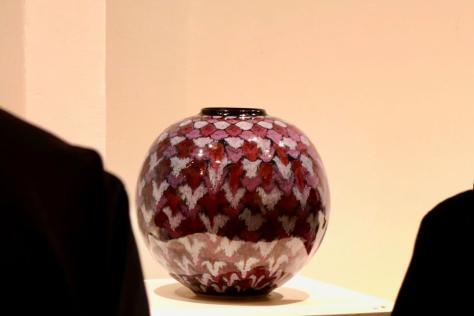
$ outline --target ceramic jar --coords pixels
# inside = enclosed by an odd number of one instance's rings
[[[200,114],[175,123],[165,130],[153,143],[144,162],[138,181],[136,202],[139,225],[148,246],[156,259],[175,279],[197,293],[220,295],[260,295],[268,293],[290,278],[307,263],[319,246],[327,228],[329,209],[329,195],[327,179],[321,159],[312,143],[299,129],[283,120],[268,116],[263,109],[233,108],[203,108]]]

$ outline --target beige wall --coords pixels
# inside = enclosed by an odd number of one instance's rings
[[[93,148],[105,155],[106,112],[105,85],[105,0],[27,0],[0,0],[0,105],[9,110],[73,143]]]
[[[275,1],[189,1],[144,0],[84,1],[36,0],[20,1],[0,0],[0,103],[73,142],[93,146],[104,155],[107,166],[125,181],[133,204],[136,177],[148,147],[161,130],[180,118],[197,113],[201,107],[221,105],[252,105],[264,107],[270,114],[284,118],[302,128],[316,144],[326,165],[332,191],[332,213],[327,236],[316,256],[303,272],[307,275],[385,298],[394,299],[411,254],[414,237],[421,217],[441,199],[472,186],[474,171],[474,92],[472,88],[474,81],[474,3],[470,1],[399,1]],[[147,277],[165,276],[164,271],[154,263],[137,235]]]
[[[148,147],[164,127],[186,115],[192,115],[196,110],[192,107],[188,108],[186,99],[187,61],[187,50],[188,30],[186,26],[187,16],[187,4],[183,1],[164,1],[148,0],[144,1],[115,0],[107,2],[107,152],[107,165],[125,181],[130,197],[132,212],[132,217],[146,278],[166,276],[165,272],[159,267],[148,252],[138,231],[134,207],[135,189],[136,180]]]
[[[1,0],[0,3],[0,107],[8,110],[18,115],[24,115],[24,79],[23,30],[23,1],[15,0]]]
[[[108,102],[107,147],[109,164],[126,182],[133,199],[137,174],[148,146],[160,131],[179,118],[196,113],[204,106],[227,105],[254,105],[266,108],[270,114],[284,118],[300,126],[316,144],[326,164],[332,192],[332,215],[327,236],[315,258],[304,270],[305,274],[379,296],[394,299],[411,254],[413,241],[421,217],[441,199],[472,186],[474,171],[474,92],[472,88],[474,81],[474,3],[469,1],[152,1],[107,1],[107,88]],[[163,272],[144,250],[142,254],[147,277],[162,276]]]
[[[25,66],[25,86],[26,118],[34,123],[46,128],[73,143],[91,147],[105,155],[106,111],[105,84],[105,0],[29,0],[25,2],[25,31],[24,44]]]

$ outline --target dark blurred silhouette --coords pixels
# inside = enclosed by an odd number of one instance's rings
[[[439,204],[424,217],[418,232],[412,259],[397,298],[392,315],[460,315],[471,314],[474,282],[474,190],[469,190],[448,199]]]
[[[1,305],[2,313],[13,315],[148,315],[148,305],[144,287],[143,277],[135,242],[130,226],[127,195],[120,180],[104,171],[100,157],[95,151],[69,145],[48,133],[0,110],[0,249],[1,253],[0,266]]]

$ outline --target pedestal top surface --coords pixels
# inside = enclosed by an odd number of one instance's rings
[[[300,276],[296,276],[281,287],[275,290],[267,296],[254,298],[220,298],[197,295],[171,278],[155,279],[147,279],[145,282],[152,316],[159,315],[218,315],[222,316],[243,315],[247,316],[256,315],[262,316],[269,315],[273,316],[282,315],[369,315],[389,315],[392,308],[392,303],[382,299],[362,294],[348,289]]]

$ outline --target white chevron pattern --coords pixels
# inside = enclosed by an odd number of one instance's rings
[[[253,126],[253,124],[247,121],[241,121],[235,124],[235,125],[239,127],[240,129],[245,130],[250,130]]]
[[[252,178],[256,176],[257,174],[258,168],[262,161],[259,159],[256,160],[252,162],[247,159],[243,159],[242,162],[242,166],[244,169],[246,173],[246,177]]]
[[[301,155],[300,158],[299,158],[302,163],[302,165],[308,172],[311,176],[314,176],[315,174],[313,168],[313,163],[311,159],[305,155]]]
[[[242,138],[238,137],[229,137],[225,138],[225,140],[230,146],[236,149],[241,147],[243,145],[244,141]]]
[[[229,186],[228,182],[227,182],[223,185],[223,189],[225,193],[225,196],[227,200],[230,204],[232,208],[236,209],[240,201],[244,195],[246,191],[245,188],[240,187],[235,194],[232,193]]]
[[[207,245],[203,242],[198,240],[191,241],[193,240],[185,238],[181,238],[177,241],[183,245],[187,252],[191,257],[195,265],[197,263],[201,249],[202,249]]]
[[[183,199],[190,210],[194,209],[196,206],[198,200],[204,196],[207,192],[207,190],[205,186],[201,183],[201,185],[195,189],[193,193],[193,190],[188,184],[179,187],[178,190],[181,196],[181,199]]]
[[[175,156],[170,159],[170,161],[172,169],[172,175],[176,177],[178,177],[182,169],[186,168],[187,164],[191,161],[191,158],[179,158]]]
[[[153,172],[153,169],[162,161],[162,157],[159,159],[157,159],[157,155],[155,151],[154,153],[150,155],[149,166],[149,171],[147,172]]]
[[[207,286],[210,280],[212,280],[212,278],[210,274],[208,273],[204,273],[203,272],[202,277],[197,277],[202,284],[206,286]]]
[[[285,215],[278,217],[278,221],[282,223],[282,226],[288,235],[289,234],[293,231],[296,223],[297,218],[294,216],[288,217],[290,216]]]
[[[182,199],[183,199],[190,210],[194,209],[196,205],[198,200],[204,196],[207,192],[207,188],[202,184],[193,192],[191,187],[187,184],[179,187],[178,190]]]
[[[182,271],[183,271],[185,275],[189,275],[191,274],[190,270],[191,272],[190,267],[192,270],[193,264],[187,257],[183,257],[182,260],[175,259],[174,261],[181,270]]]
[[[224,226],[227,222],[229,219],[229,217],[225,215],[219,214],[213,217],[213,224],[211,225],[209,218],[204,214],[200,213],[199,216],[202,222],[205,226],[208,231],[213,234],[217,234],[220,228],[224,227]]]
[[[239,278],[237,274],[236,273],[232,273],[229,279],[228,279],[225,277],[223,277],[223,279],[227,284],[227,286],[231,286],[233,285],[235,281],[239,280]]]
[[[265,205],[268,210],[273,210],[275,206],[278,202],[280,199],[282,195],[281,191],[275,186],[270,193],[266,193],[265,191],[262,187],[258,187],[256,191],[259,195],[263,204]]]
[[[303,191],[303,193],[301,193],[299,189],[295,187],[293,187],[293,193],[296,198],[300,203],[301,207],[304,209],[306,206],[309,195],[311,188],[307,186],[306,186]]]
[[[288,259],[289,259],[287,255],[282,255],[277,258],[276,262],[274,257],[271,257],[269,260],[269,265],[270,275],[274,275],[275,273],[282,264],[287,263],[288,263]]]
[[[226,156],[224,158],[221,162],[218,167],[217,172],[212,168],[209,168],[208,172],[210,181],[213,189],[215,189],[218,185],[220,180],[222,179],[224,167],[225,168],[229,162],[229,161]]]
[[[292,238],[294,239],[290,239],[286,244],[286,246],[290,251],[292,256],[295,256],[298,252],[304,248],[304,244],[303,243],[299,238]]]
[[[225,129],[231,125],[227,122],[223,121],[217,121],[219,122],[215,122],[214,125],[216,128],[221,130]]]
[[[178,215],[174,215],[173,216],[172,211],[169,207],[165,207],[162,211],[165,213],[168,218],[168,219],[171,229],[175,230],[181,223],[184,218],[184,216],[180,213],[176,214]]]
[[[273,159],[280,173],[284,179],[289,180],[291,177],[293,173],[291,169],[292,165],[293,164],[287,163],[289,164],[285,166],[278,156],[275,156]]]
[[[164,193],[168,188],[169,187],[169,183],[165,181],[162,181],[158,188],[155,181],[152,181],[153,192],[152,193],[153,197],[155,200],[155,204],[159,203]]]
[[[185,140],[186,138],[182,136],[176,136],[170,139],[170,143],[174,146]]]
[[[203,262],[202,265],[206,267],[212,276],[216,277],[219,271],[222,267],[226,266],[226,263],[221,261],[217,261],[213,263],[211,263],[211,262],[207,260]]]
[[[240,240],[230,240],[227,238],[223,238],[220,243],[218,247],[216,248],[216,252],[223,250],[226,256],[231,257],[236,253],[234,252],[238,251],[245,242]]]
[[[252,215],[251,211],[247,208],[245,208],[243,212],[239,215],[239,219],[244,221],[246,226],[249,231],[254,231],[258,230],[263,223],[264,219],[260,214]]]
[[[261,275],[258,279],[258,281],[256,275],[252,275],[248,278],[251,280],[251,287],[253,288],[257,288],[258,290],[258,288],[257,284],[263,279],[266,277],[263,275]]]
[[[153,218],[154,214],[153,209],[148,210],[145,206],[146,205],[142,205],[140,208],[140,210],[143,216],[145,223],[149,224]]]
[[[199,147],[203,147],[213,142],[213,139],[209,137],[201,137],[193,139],[193,143],[197,146]]]
[[[256,243],[253,247],[254,249],[258,249],[262,257],[267,257],[277,244],[277,240],[273,240],[275,241],[269,242],[261,241]]]
[[[261,121],[257,123],[259,125],[267,129],[271,129],[273,126],[273,124],[269,122],[263,121]]]
[[[265,139],[260,137],[256,137],[254,140],[254,141],[257,145],[258,149],[259,147],[262,153],[266,153],[270,152],[271,142],[271,140],[269,139]]]
[[[283,140],[284,145],[288,147],[292,150],[296,149],[297,144],[293,139],[286,137],[284,137]]]
[[[199,129],[207,125],[209,123],[205,121],[198,121],[194,123],[194,128]]]
[[[244,277],[245,278],[247,274],[259,261],[257,258],[251,257],[250,258],[241,260],[235,264],[241,273],[242,277]]]

